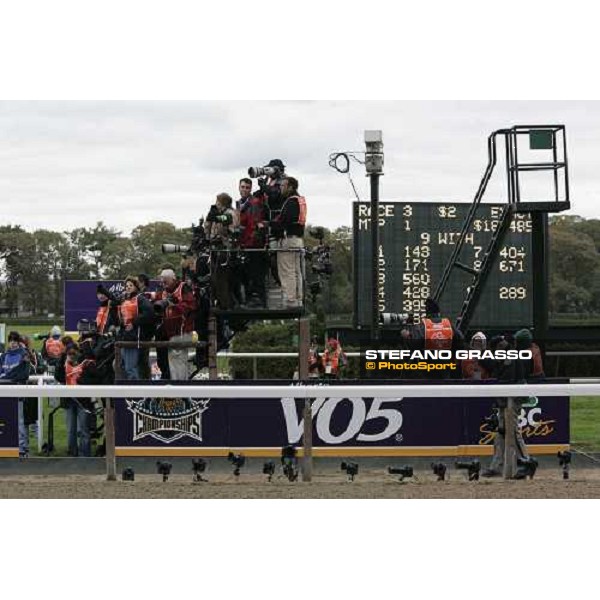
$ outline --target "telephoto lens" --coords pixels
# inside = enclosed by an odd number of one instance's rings
[[[268,476],[267,477],[268,482],[271,482],[273,476],[275,472],[275,462],[273,461],[268,461],[264,463],[262,473]]]
[[[245,464],[246,460],[244,454],[235,454],[229,451],[228,457],[228,461],[232,463],[234,467],[234,473],[233,471],[234,476],[238,477],[240,475],[241,469]]]
[[[122,472],[122,481],[134,481],[135,479],[135,474],[133,468],[129,467],[126,467]]]
[[[455,465],[457,469],[467,470],[468,478],[469,481],[478,481],[480,473],[481,467],[480,462],[476,460],[470,461],[456,461]]]
[[[204,473],[206,469],[207,464],[205,460],[201,458],[192,460],[193,481],[198,482],[208,481],[202,477],[202,473]]]
[[[399,475],[399,481],[402,482],[406,478],[413,478],[413,467],[407,465],[399,467],[391,467],[393,466],[388,467],[388,474],[393,475]]]
[[[437,481],[444,481],[445,479],[447,468],[445,464],[440,462],[441,463],[431,463],[431,467],[433,472],[437,477]]]
[[[559,466],[562,467],[563,479],[568,481],[569,477],[569,473],[571,460],[571,452],[567,450],[563,451],[558,451],[557,457],[559,460]]]
[[[348,461],[341,462],[341,470],[346,472],[349,478],[349,481],[354,481],[355,476],[358,474],[359,468],[358,463]]]
[[[167,482],[172,469],[172,464],[167,462],[157,461],[156,466],[157,464],[157,470],[158,474],[162,475],[163,482]]]

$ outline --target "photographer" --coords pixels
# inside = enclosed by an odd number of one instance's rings
[[[301,308],[303,300],[303,288],[304,266],[302,251],[304,247],[303,237],[305,228],[307,208],[305,198],[299,195],[297,179],[287,176],[282,180],[281,193],[284,200],[280,213],[275,220],[271,222],[272,231],[278,241],[277,264],[280,281],[285,296],[286,308]]]
[[[197,306],[192,287],[187,283],[179,280],[172,269],[164,269],[160,275],[162,289],[156,293],[156,300],[154,306],[155,312],[160,319],[156,338],[170,341],[191,342],[193,337],[195,313]],[[170,376],[171,380],[187,380],[189,376],[188,348],[169,348],[168,357]]]
[[[42,357],[51,368],[54,369],[65,350],[65,348],[61,341],[61,331],[60,327],[55,325],[51,329],[49,337],[45,341],[42,347]]]
[[[229,310],[233,304],[233,281],[231,265],[231,257],[229,252],[218,252],[219,248],[229,250],[233,246],[232,241],[236,230],[239,226],[239,213],[232,208],[232,197],[225,193],[217,194],[216,202],[209,211],[204,226],[206,235],[211,245],[211,264],[213,297],[217,302],[220,309]]]
[[[8,348],[0,357],[0,380],[8,381],[18,384],[23,384],[27,383],[30,373],[30,360],[28,350],[21,344],[21,337],[19,333],[15,331],[11,331],[8,336],[7,343]],[[25,407],[26,399],[18,399],[18,423],[19,457],[27,457],[29,454],[29,433],[28,428],[25,423]]]
[[[266,308],[266,279],[268,271],[269,261],[266,249],[268,225],[266,221],[267,211],[264,200],[264,194],[258,190],[241,207],[240,220],[242,228],[241,247],[252,251],[246,253],[246,292],[249,308]]]
[[[125,279],[125,296],[118,307],[120,326],[119,339],[123,341],[146,341],[142,328],[154,323],[154,313],[150,302],[140,291],[140,284],[137,278],[130,276]],[[130,380],[137,380],[141,378],[138,366],[139,360],[139,348],[122,348],[121,351],[126,378]]]

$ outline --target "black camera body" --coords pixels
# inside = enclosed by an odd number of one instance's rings
[[[262,471],[262,473],[268,476],[268,481],[270,482],[275,472],[275,462],[271,460],[264,463]]]
[[[156,465],[158,474],[163,476],[162,477],[163,482],[168,481],[169,476],[171,473],[172,468],[172,464],[167,462],[161,461],[157,461]]]
[[[243,454],[235,454],[229,451],[228,457],[228,461],[231,462],[234,467],[234,476],[238,477],[240,475],[241,469],[245,465],[246,459]]]
[[[518,468],[515,475],[515,479],[524,479],[528,476],[532,480],[538,467],[538,461],[532,457],[525,458],[517,458],[517,464]]]
[[[391,467],[393,466],[388,467],[388,474],[393,475],[398,475],[401,482],[406,478],[412,478],[414,474],[414,471],[412,466],[405,465],[400,467]]]
[[[569,471],[572,458],[571,452],[568,450],[560,451],[556,454],[559,461],[559,466],[562,467],[563,477],[565,480],[569,479]]]
[[[470,461],[457,461],[455,464],[455,468],[463,470],[467,470],[468,478],[469,481],[478,481],[480,473],[481,467],[480,461],[476,460]]]
[[[205,460],[201,458],[197,458],[192,460],[193,481],[197,482],[208,481],[202,477],[202,473],[206,471],[207,464]]]
[[[292,445],[282,447],[281,460],[282,468],[284,474],[291,483],[298,479],[299,472],[298,467],[297,452],[296,447]]]
[[[341,464],[341,470],[345,472],[348,476],[350,481],[354,481],[355,476],[359,473],[359,467],[358,463],[347,461],[343,461]]]
[[[135,479],[135,474],[133,468],[129,467],[126,467],[122,472],[122,481],[134,481]]]
[[[431,467],[434,475],[436,475],[438,481],[444,481],[445,479],[447,468],[446,464],[439,462],[441,463],[431,463]]]

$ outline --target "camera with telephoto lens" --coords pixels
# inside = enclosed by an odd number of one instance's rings
[[[532,480],[538,467],[538,461],[532,457],[525,458],[517,458],[517,464],[518,468],[515,474],[515,479],[524,479],[528,476]]]
[[[463,470],[467,470],[468,478],[469,481],[478,481],[481,468],[480,462],[476,460],[470,461],[457,461],[455,464],[455,468]]]
[[[281,458],[281,462],[284,475],[292,482],[297,480],[299,472],[298,469],[297,452],[296,447],[292,445],[282,447]]]
[[[262,473],[266,475],[267,475],[269,483],[271,481],[273,476],[275,472],[275,462],[271,460],[264,463]]]
[[[260,167],[248,167],[248,177],[255,179],[261,177],[265,177],[276,178],[283,174],[283,168],[276,166],[267,165]]]
[[[206,469],[207,464],[205,460],[201,458],[193,459],[192,461],[193,481],[198,482],[203,482],[208,481],[202,477],[202,473],[204,473]]]
[[[232,463],[234,467],[234,471],[233,473],[237,478],[240,474],[241,468],[245,465],[246,459],[243,454],[235,454],[229,451],[228,457],[228,461]]]
[[[135,479],[135,474],[133,468],[129,467],[126,467],[122,472],[122,481],[134,481]]]
[[[359,466],[356,462],[345,461],[341,463],[341,470],[345,472],[348,476],[350,481],[354,481],[355,476],[357,475],[359,470]]]
[[[163,476],[162,477],[163,482],[167,482],[172,469],[172,464],[167,462],[157,461],[156,465],[158,474]]]
[[[399,467],[391,467],[393,466],[388,467],[388,474],[393,475],[399,475],[401,483],[405,478],[413,478],[413,467],[407,465]]]
[[[204,220],[200,218],[198,225],[192,224],[191,229],[192,235],[192,239],[189,245],[185,245],[168,243],[163,243],[161,246],[162,253],[167,254],[180,254],[184,256],[199,256],[208,246],[208,242],[204,230]]]
[[[431,467],[434,475],[436,475],[438,481],[444,481],[445,479],[447,468],[445,464],[440,462],[441,463],[431,463]]]
[[[556,454],[559,461],[559,466],[562,467],[563,475],[563,479],[569,479],[569,472],[572,456],[570,451],[566,450],[564,451],[560,451]]]
[[[413,315],[406,313],[380,313],[379,318],[379,324],[383,326],[402,326],[412,324],[414,324],[414,319]]]

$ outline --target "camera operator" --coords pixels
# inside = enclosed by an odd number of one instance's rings
[[[298,180],[292,177],[287,176],[282,180],[281,193],[284,201],[280,212],[276,219],[271,222],[272,232],[278,240],[277,265],[282,288],[285,296],[286,308],[301,308],[303,299],[303,286],[304,264],[302,251],[304,247],[304,234],[307,208],[305,198],[299,195],[298,188]]]
[[[489,467],[482,472],[482,477],[493,477],[502,475],[504,468],[505,459],[506,437],[511,436],[515,450],[514,460],[529,460],[529,455],[518,422],[523,402],[528,398],[518,397],[513,399],[512,415],[508,413],[508,398],[501,398],[497,399],[498,425],[496,435],[494,439],[494,453]],[[543,371],[541,367],[541,358],[535,351],[531,361],[522,359],[508,359],[495,361],[494,376],[499,382],[520,384],[525,383],[532,378],[539,380],[543,377]],[[491,340],[491,350],[507,350],[514,349],[521,350],[530,349],[534,350],[531,333],[525,328],[516,333],[513,341],[510,336],[498,336]],[[520,466],[515,472],[514,479],[525,479],[526,473]],[[505,425],[509,416],[515,424],[513,431],[507,431]]]
[[[195,313],[197,306],[192,287],[187,283],[179,280],[172,269],[165,269],[159,274],[163,289],[156,293],[155,312],[161,318],[157,334],[157,339],[164,339],[175,342],[191,342],[193,337]],[[189,374],[188,348],[168,348],[168,361],[171,380],[188,380]]]
[[[272,223],[280,215],[284,200],[281,193],[281,188],[283,180],[286,176],[285,171],[285,166],[281,159],[271,159],[268,164],[263,167],[252,167],[248,169],[248,174],[254,178],[258,178],[258,182],[259,188],[262,193],[266,211],[266,220]],[[278,274],[277,257],[275,253],[269,258],[271,273],[277,285],[281,285],[280,279]],[[269,236],[268,245],[270,250],[277,250],[278,244],[278,240],[273,236]]]
[[[233,277],[231,256],[229,252],[218,252],[219,248],[230,250],[233,246],[232,242],[234,234],[239,225],[239,212],[232,208],[232,197],[225,193],[221,193],[216,196],[216,201],[209,211],[204,226],[206,235],[211,245],[211,263],[213,298],[217,301],[219,308],[227,310],[233,307]]]
[[[242,228],[241,247],[252,251],[246,253],[246,262],[245,279],[248,308],[266,308],[266,281],[269,264],[268,253],[266,249],[268,225],[266,221],[267,211],[264,200],[265,196],[259,191],[253,194],[241,207],[240,220]]]
[[[140,284],[137,278],[130,276],[125,279],[125,296],[119,306],[119,318],[121,327],[119,339],[123,341],[146,341],[142,328],[145,325],[151,325],[154,321],[154,312],[150,302],[140,291]],[[139,360],[139,348],[122,348],[121,352],[126,378],[130,380],[140,379],[140,374],[138,366]]]

